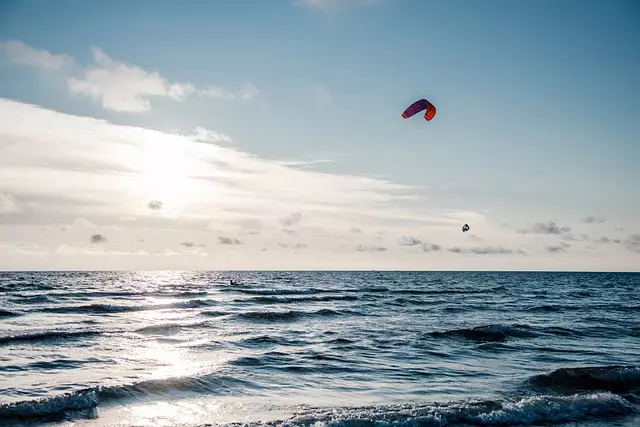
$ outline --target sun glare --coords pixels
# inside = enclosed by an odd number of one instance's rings
[[[137,163],[141,174],[141,191],[148,200],[157,200],[162,202],[162,212],[169,216],[178,216],[191,199],[194,193],[194,181],[189,177],[196,165],[196,161],[192,151],[188,150],[183,141],[178,138],[169,136],[158,136],[144,141],[141,146],[140,156]]]

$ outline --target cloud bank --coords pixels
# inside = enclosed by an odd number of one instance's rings
[[[491,223],[486,213],[434,207],[416,187],[364,176],[324,173],[298,167],[298,163],[264,159],[226,144],[215,130],[201,129],[195,133],[207,143],[194,140],[193,135],[184,136],[57,112],[36,106],[0,98],[0,269],[116,268],[121,269],[267,268],[272,269],[493,269],[570,268],[599,265],[625,270],[638,264],[640,237],[636,234],[603,240],[592,249],[587,246],[603,236],[575,239],[570,246],[561,243],[571,232],[582,233],[579,227],[540,221],[516,232]],[[460,230],[461,218],[473,218],[473,230],[482,230],[482,246],[473,245],[478,240]]]

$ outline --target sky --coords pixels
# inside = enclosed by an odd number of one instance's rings
[[[250,0],[231,2],[149,0],[104,2],[9,0],[0,3],[0,270],[136,269],[507,270],[581,270],[640,271],[640,139],[640,4],[634,0],[495,1],[359,0]],[[420,114],[405,120],[400,115],[409,104],[424,97],[437,107],[436,117],[427,123]]]

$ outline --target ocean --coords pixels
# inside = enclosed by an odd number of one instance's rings
[[[95,426],[372,426],[640,426],[640,273],[480,272],[167,272],[0,272],[0,425]]]

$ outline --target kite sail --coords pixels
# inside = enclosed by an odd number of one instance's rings
[[[436,108],[432,103],[425,99],[420,99],[412,104],[402,113],[402,117],[405,119],[410,117],[423,110],[426,110],[424,116],[425,120],[428,121],[432,120],[436,113]]]
[[[467,232],[470,228],[468,224],[464,224],[463,228],[462,226],[462,231],[465,232]]]

